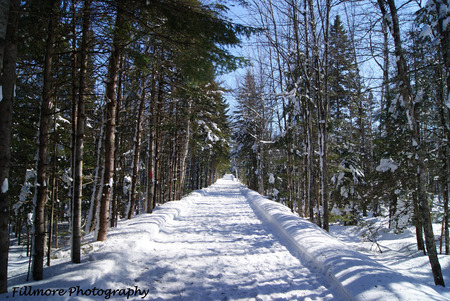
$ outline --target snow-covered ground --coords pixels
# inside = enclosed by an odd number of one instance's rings
[[[349,232],[348,228],[333,227],[332,234],[342,238],[350,244],[340,242],[310,223],[291,214],[287,208],[266,199],[244,187],[231,176],[227,176],[208,188],[194,192],[182,200],[161,205],[153,214],[142,214],[130,220],[121,221],[118,227],[110,230],[107,242],[96,242],[90,235],[84,239],[82,264],[71,264],[69,250],[56,251],[51,267],[45,267],[44,280],[38,282],[26,281],[28,264],[24,248],[14,247],[10,259],[9,294],[0,295],[0,299],[17,300],[102,300],[107,299],[128,300],[359,300],[450,300],[450,289],[434,287],[426,257],[413,252],[412,260],[402,247],[393,250],[395,245],[403,244],[404,233],[399,239],[390,237],[391,245],[381,243],[387,251],[381,254],[369,251],[371,246],[360,242],[356,232]],[[441,256],[441,266],[447,271],[449,260]],[[354,250],[363,248],[368,256]],[[446,274],[444,279],[450,282],[450,275]],[[46,296],[32,297],[32,293]]]
[[[368,231],[368,226],[363,227],[357,226],[342,226],[334,225],[330,227],[330,234],[352,248],[367,255],[374,260],[405,276],[415,279],[415,283],[425,286],[431,287],[442,295],[443,300],[450,300],[450,289],[435,286],[428,257],[424,255],[423,251],[418,251],[416,242],[414,226],[409,226],[401,234],[393,234],[394,230],[389,230],[386,219],[368,218],[367,221],[370,226],[371,231]],[[446,285],[450,288],[450,256],[442,255],[438,255],[444,278]],[[437,239],[440,234],[440,224],[434,224],[433,229]],[[439,251],[439,243],[437,246]],[[410,299],[415,301],[415,298]]]

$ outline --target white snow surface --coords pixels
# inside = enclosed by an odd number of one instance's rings
[[[384,172],[388,171],[395,172],[398,168],[398,166],[392,159],[388,158],[390,159],[381,159],[380,162],[379,166],[376,167],[376,170],[380,172]]]
[[[88,234],[83,241],[82,264],[71,264],[69,248],[57,251],[50,267],[45,267],[44,280],[26,282],[28,259],[25,255],[25,247],[12,247],[9,268],[9,293],[0,296],[4,300],[263,300],[449,300],[450,294],[449,289],[433,287],[429,265],[424,264],[418,268],[420,277],[394,271],[389,265],[394,265],[398,269],[399,258],[390,263],[356,251],[354,235],[348,235],[339,229],[334,229],[337,235],[345,239],[349,237],[354,241],[347,244],[332,237],[315,225],[291,213],[287,207],[269,200],[239,183],[229,174],[208,188],[196,191],[181,200],[162,204],[151,214],[141,214],[130,220],[120,221],[118,227],[109,230],[107,241],[98,243]],[[40,290],[42,294],[57,296],[25,296],[25,292]],[[442,263],[444,271],[450,260]]]
[[[2,184],[1,189],[1,193],[6,193],[9,189],[9,185],[8,178],[5,178]]]

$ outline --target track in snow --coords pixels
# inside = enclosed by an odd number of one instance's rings
[[[223,178],[208,188],[204,189],[202,197],[195,197],[188,211],[184,212],[177,218],[166,225],[154,239],[152,255],[145,264],[148,268],[146,281],[150,289],[150,299],[191,300],[337,300],[330,291],[320,283],[325,283],[322,277],[311,272],[298,259],[291,254],[256,216],[245,197],[240,193],[240,184],[229,178]]]

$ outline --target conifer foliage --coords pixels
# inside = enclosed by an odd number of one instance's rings
[[[159,203],[180,199],[188,191],[209,185],[229,168],[229,141],[228,110],[221,87],[215,80],[216,75],[232,70],[244,64],[244,60],[231,54],[228,47],[239,44],[241,36],[250,34],[253,29],[232,22],[225,17],[227,7],[218,3],[193,0],[132,1],[48,0],[40,1],[10,1],[11,9],[0,19],[1,46],[9,51],[1,50],[3,100],[0,106],[10,105],[15,111],[12,120],[9,108],[2,111],[2,116],[11,121],[2,131],[1,180],[12,185],[4,184],[0,193],[2,241],[1,260],[1,293],[6,291],[7,279],[8,227],[13,223],[19,238],[27,228],[27,218],[33,225],[32,277],[36,280],[43,279],[45,258],[50,266],[52,248],[71,243],[73,263],[79,263],[82,252],[81,238],[86,232],[95,231],[97,240],[107,240],[108,227],[115,226],[119,218],[132,218],[135,214],[152,211]],[[12,95],[15,73],[19,75],[16,82],[16,102]],[[14,173],[8,176],[10,166],[14,166]],[[12,137],[10,146],[7,142],[5,137]],[[38,148],[29,147],[34,144],[37,138]]]

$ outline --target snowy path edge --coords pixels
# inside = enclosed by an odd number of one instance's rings
[[[288,207],[270,200],[251,190],[242,185],[241,191],[247,198],[259,217],[272,226],[279,236],[285,240],[298,257],[305,260],[311,267],[324,275],[332,289],[336,289],[340,296],[346,300],[364,301],[375,300],[410,300],[412,294],[418,300],[445,300],[445,298],[433,289],[418,282],[411,278],[402,275],[382,265],[363,254],[351,249],[341,242],[331,236],[318,226],[293,214]]]

